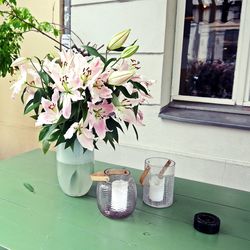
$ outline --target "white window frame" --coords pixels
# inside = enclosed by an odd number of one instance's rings
[[[186,1],[178,0],[177,3],[176,24],[175,41],[174,49],[173,70],[172,87],[171,96],[171,100],[177,100],[208,103],[218,104],[233,105],[250,106],[250,100],[249,96],[250,90],[250,36],[250,0],[242,0],[242,6],[241,15],[240,28],[237,51],[236,64],[234,76],[234,80],[233,89],[232,99],[217,98],[199,97],[193,96],[179,95],[180,79],[181,66],[182,48],[183,37],[184,27],[185,9]]]

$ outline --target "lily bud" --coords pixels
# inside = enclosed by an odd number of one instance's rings
[[[117,86],[121,86],[122,84],[126,82],[135,74],[136,70],[134,69],[131,70],[117,71],[112,72],[108,79],[108,83],[111,85]]]
[[[134,45],[130,46],[123,50],[120,56],[122,58],[128,58],[137,52],[137,51],[139,47],[138,45]]]
[[[131,30],[129,29],[122,31],[113,36],[107,47],[108,50],[112,50],[111,51],[119,48],[122,47],[122,46],[128,37],[130,33]]]

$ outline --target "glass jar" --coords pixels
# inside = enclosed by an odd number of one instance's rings
[[[104,171],[104,175],[108,176],[107,181],[99,182],[97,184],[97,201],[98,207],[100,211],[104,216],[115,219],[124,218],[130,215],[134,210],[136,205],[137,191],[136,184],[132,176],[128,170],[122,169],[107,169]]]
[[[143,186],[143,202],[148,205],[154,207],[158,208],[162,208],[171,206],[173,202],[174,190],[174,182],[175,162],[171,160],[164,158],[157,157],[153,157],[145,160],[145,169],[143,174],[141,178],[141,183]]]

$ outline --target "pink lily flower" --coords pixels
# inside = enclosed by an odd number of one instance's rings
[[[83,98],[78,90],[75,90],[71,89],[68,93],[68,90],[67,90],[62,94],[60,99],[63,105],[62,112],[64,118],[68,119],[71,115],[71,111],[72,107],[71,103],[74,102],[79,101],[77,100],[82,100]]]
[[[64,135],[65,139],[70,139],[75,134],[73,133],[77,133],[77,138],[79,142],[82,146],[83,147],[91,151],[95,150],[94,149],[94,136],[92,132],[87,128],[86,127],[86,122],[84,122],[84,124],[82,119],[79,123],[77,122],[73,123]]]
[[[10,89],[13,89],[12,94],[12,98],[14,99],[17,94],[21,91],[22,87],[25,83],[27,80],[27,67],[24,65],[23,65],[19,66],[19,67],[21,76],[19,80],[12,85]]]
[[[24,57],[20,57],[16,59],[12,62],[11,67],[20,67],[22,65],[26,64],[28,62],[28,58]]]
[[[135,124],[136,122],[136,118],[134,112],[131,108],[123,106],[122,106],[118,108],[116,114],[120,119],[131,124]]]
[[[143,114],[139,109],[137,115],[136,117],[134,112],[131,108],[124,106],[122,106],[117,109],[116,114],[119,119],[129,123],[131,124],[138,125],[144,125],[143,122]]]
[[[108,88],[105,84],[106,83],[109,76],[110,72],[105,72],[101,74],[92,86],[93,87],[89,86],[89,88],[92,98],[92,102],[95,103],[99,102],[103,99],[113,98],[112,97],[112,90]]]
[[[104,67],[104,63],[102,62],[100,58],[94,58],[93,60],[89,62],[88,66],[85,69],[84,67],[83,73],[81,77],[83,84],[83,85],[85,88],[87,87],[91,90],[94,84],[101,74]]]
[[[79,90],[78,90],[81,86],[80,76],[79,72],[75,71],[74,66],[73,59],[74,53],[72,54],[65,54],[61,53],[61,55],[65,56],[65,59],[63,56],[63,62],[62,67],[55,61],[50,61],[48,60],[44,62],[44,68],[54,81],[55,83],[55,89],[56,89],[61,92],[60,96],[60,101],[63,105],[62,113],[64,117],[64,118],[68,119],[70,117],[71,113],[71,103],[83,99]],[[70,60],[70,62],[66,62],[65,60]]]
[[[41,69],[40,65],[37,63],[33,62],[33,64],[29,63],[28,64],[28,59],[24,58],[19,58],[14,61],[12,65],[16,66],[14,67],[19,67],[20,73],[20,77],[18,81],[14,83],[11,87],[13,90],[12,94],[12,98],[16,98],[15,97],[21,90],[23,85],[27,83],[28,83],[27,87],[26,92],[31,93],[35,92],[32,86],[37,87],[41,87],[41,82],[40,77],[37,71]],[[30,95],[29,97],[28,95],[28,100],[32,99],[34,95]],[[29,78],[29,83],[28,81]]]
[[[143,115],[141,111],[138,111],[136,116],[132,108],[132,107],[140,105],[139,104],[139,99],[130,99],[126,98],[123,94],[120,93],[119,97],[115,100],[115,113],[117,118],[128,123],[133,124],[143,125],[142,121],[143,119]]]
[[[32,80],[29,81],[27,86],[26,87],[25,95],[26,97],[26,103],[27,103],[32,99],[34,98],[34,95],[37,90],[37,87],[42,88],[42,84],[41,79],[37,71],[41,69],[39,64],[33,62],[34,66],[32,64],[32,68],[28,68],[27,71],[28,75],[31,76]],[[36,69],[33,68],[35,65]]]
[[[111,114],[114,112],[114,108],[113,104],[109,104],[105,101],[103,101],[103,103],[96,105],[89,102],[88,105],[89,109],[89,113],[88,120],[90,127],[95,129],[95,131],[100,139],[104,139],[108,130],[107,126],[106,125],[106,121],[110,115]]]
[[[63,64],[65,63],[67,64],[72,61],[75,54],[73,50],[67,49],[62,49],[61,53],[60,51],[59,53],[60,59]]]
[[[41,103],[44,110],[44,112],[41,112],[40,115],[39,115],[35,125],[38,126],[40,126],[46,124],[52,124],[56,123],[59,119],[61,115],[58,109],[57,104],[57,103],[59,99],[59,94],[58,90],[55,89],[53,94],[52,97],[52,101],[48,100],[49,99],[42,98]]]

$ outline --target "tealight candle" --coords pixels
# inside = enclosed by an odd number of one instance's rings
[[[149,181],[149,197],[151,201],[157,202],[161,202],[163,200],[164,194],[165,182],[165,178],[160,178],[156,175],[153,176],[152,175]]]
[[[128,181],[120,180],[116,180],[112,182],[112,186],[111,191],[112,189],[111,200],[111,206],[113,210],[118,211],[123,211],[127,209],[128,190]]]

